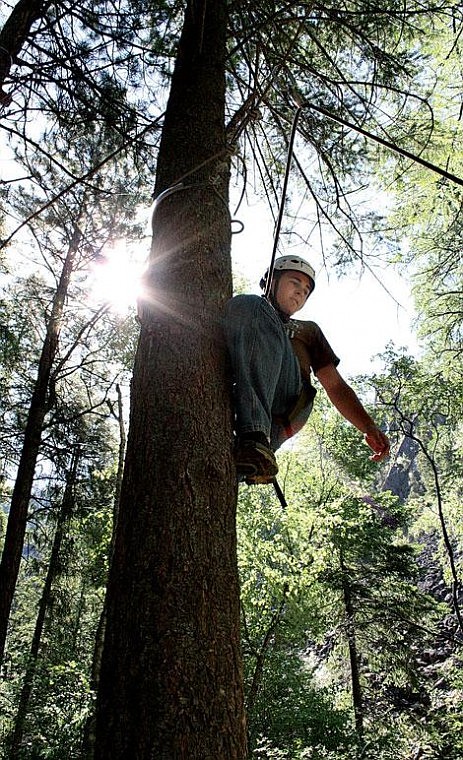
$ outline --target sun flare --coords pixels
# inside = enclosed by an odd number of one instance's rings
[[[108,303],[114,311],[120,314],[126,313],[131,307],[135,307],[137,300],[141,294],[141,281],[143,269],[143,263],[137,260],[133,253],[127,249],[125,242],[121,241],[105,251],[92,265],[91,283],[91,297],[100,303]]]

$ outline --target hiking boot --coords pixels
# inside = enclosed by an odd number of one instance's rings
[[[250,437],[243,437],[238,440],[235,455],[236,466],[239,479],[244,480],[248,485],[257,484],[265,484],[273,482],[278,471],[278,466],[273,452],[268,445],[261,440],[256,440]]]

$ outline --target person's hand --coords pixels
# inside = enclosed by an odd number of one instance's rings
[[[366,431],[364,435],[364,440],[374,453],[370,457],[371,460],[376,461],[381,461],[389,455],[390,451],[390,443],[387,437],[377,426],[373,426]]]

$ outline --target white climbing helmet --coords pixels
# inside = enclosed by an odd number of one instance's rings
[[[315,272],[312,266],[306,261],[300,257],[291,255],[285,255],[275,260],[273,269],[274,273],[279,271],[292,270],[301,272],[308,276],[311,282],[312,290],[315,288]],[[267,269],[260,282],[260,287],[265,290],[269,270]]]

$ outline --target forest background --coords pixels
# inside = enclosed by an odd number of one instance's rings
[[[461,565],[462,419],[462,128],[461,7],[443,2],[340,3],[238,2],[59,2],[20,0],[0,7],[1,250],[0,389],[1,396],[0,735],[2,758],[79,758],[319,760],[352,759],[459,760],[463,758]],[[337,416],[320,391],[308,426],[280,456],[280,482],[289,505],[283,510],[272,488],[237,487],[233,465],[230,381],[219,316],[232,290],[231,239],[247,239],[246,273],[235,272],[235,290],[254,289],[257,274],[268,264],[274,225],[284,197],[284,221],[278,240],[280,252],[309,250],[321,279],[355,281],[365,272],[393,271],[411,286],[419,354],[389,342],[371,371],[350,380],[393,441],[391,460],[380,467],[371,463],[358,433]],[[383,316],[369,307],[351,339],[355,344]],[[151,242],[138,306],[124,310]],[[340,316],[333,304],[329,336],[340,354],[350,351],[347,338],[335,339]],[[298,112],[289,188],[283,193],[290,134]],[[250,241],[265,216],[266,245]],[[317,304],[329,302],[330,288],[324,285]],[[147,236],[147,210],[154,224]]]

